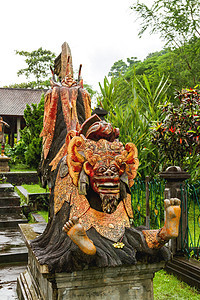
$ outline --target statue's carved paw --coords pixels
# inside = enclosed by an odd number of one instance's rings
[[[88,237],[84,228],[80,223],[78,218],[76,217],[71,217],[73,218],[68,221],[68,223],[67,221],[63,227],[63,231],[65,231],[70,238],[80,249],[80,250],[89,255],[94,255],[96,252],[96,248],[93,243]]]
[[[171,206],[180,206],[181,202],[181,200],[177,198],[172,198],[168,199],[165,199],[164,202],[165,209],[166,209]]]
[[[181,202],[178,198],[172,198],[170,199],[165,199],[164,202],[165,210],[166,214],[166,218],[165,223],[159,234],[158,233],[158,238],[162,238],[161,239],[166,241],[170,239],[170,238],[174,238],[178,236],[179,232],[179,225],[181,210],[180,206]]]
[[[72,217],[72,219],[65,223],[65,225],[63,227],[63,232],[64,230],[67,234],[68,232],[71,228],[73,228],[74,225],[79,224],[80,224],[79,221],[80,220],[76,217]]]

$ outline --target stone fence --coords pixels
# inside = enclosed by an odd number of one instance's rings
[[[6,178],[6,182],[10,183],[14,185],[31,184],[31,183],[36,184],[39,182],[39,177],[38,179],[37,172],[35,171],[31,171],[27,172],[2,172],[0,173],[0,177],[2,180],[4,176]]]

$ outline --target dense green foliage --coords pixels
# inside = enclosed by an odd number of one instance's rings
[[[160,151],[161,154],[165,154],[165,161],[174,165],[178,165],[183,168],[187,169],[192,173],[199,173],[198,165],[200,145],[199,137],[200,135],[200,92],[197,90],[191,90],[184,90],[176,96],[179,100],[179,102],[176,106],[171,103],[168,103],[161,107],[163,112],[159,119],[160,119],[160,123],[155,124],[152,132],[153,136],[153,142]]]
[[[118,92],[119,86],[120,83],[116,79],[112,78],[110,82],[106,77],[104,80],[104,85],[100,85],[102,95],[99,99],[99,105],[100,105],[109,112],[107,116],[107,121],[111,122],[114,127],[120,128],[120,140],[125,143],[134,141],[138,149],[140,162],[139,173],[141,176],[150,175],[153,177],[159,170],[160,165],[157,159],[158,155],[158,149],[151,143],[150,128],[152,120],[156,120],[160,117],[161,111],[157,109],[158,106],[165,103],[166,99],[166,92],[168,88],[168,80],[163,77],[155,88],[151,86],[146,76],[143,75],[143,84],[135,75],[134,80],[125,84],[129,85],[129,99],[120,99]]]
[[[128,101],[130,94],[130,89],[129,82],[133,81],[135,74],[142,81],[143,74],[146,74],[151,85],[154,86],[158,85],[160,78],[164,75],[169,78],[168,83],[169,81],[170,87],[167,92],[168,98],[169,96],[173,102],[174,100],[174,93],[177,89],[180,91],[183,87],[188,88],[193,87],[200,83],[200,71],[199,67],[200,63],[200,38],[192,38],[183,48],[171,50],[168,48],[159,52],[156,52],[148,55],[144,61],[136,61],[136,59],[134,64],[130,66],[124,62],[126,66],[123,71],[120,75],[119,68],[122,62],[118,61],[112,66],[109,74],[118,80],[118,89],[117,93],[119,98],[123,101]]]
[[[11,163],[23,163],[33,168],[37,168],[41,158],[42,144],[42,139],[40,135],[43,126],[44,104],[44,95],[42,95],[41,100],[39,104],[32,104],[31,106],[27,105],[24,111],[24,117],[26,122],[26,126],[21,132],[21,138],[19,142],[12,148],[6,153],[11,157]]]
[[[131,141],[135,143],[138,149],[140,165],[138,170],[141,177],[148,176],[153,177],[161,171],[170,165],[178,165],[191,173],[193,180],[199,178],[199,154],[200,142],[199,138],[200,134],[200,110],[199,106],[200,96],[199,90],[187,89],[177,94],[176,104],[168,101],[167,91],[169,90],[168,79],[162,77],[158,85],[154,88],[144,73],[143,78],[143,84],[135,74],[134,79],[129,84],[129,95],[128,100],[119,98],[118,90],[120,82],[113,78],[109,81],[105,76],[103,87],[100,83],[101,93],[98,104],[108,111],[107,121],[111,122],[114,127],[120,128],[120,139],[124,144]]]

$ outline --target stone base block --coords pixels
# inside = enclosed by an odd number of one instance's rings
[[[27,270],[18,277],[17,289],[19,300],[35,299],[50,300],[66,300],[70,299],[81,300],[85,300],[89,299],[96,300],[131,300],[129,299],[148,300],[153,299],[153,279],[155,272],[164,267],[165,263],[163,262],[152,264],[146,264],[138,263],[137,265],[106,268],[93,268],[81,271],[70,273],[49,273],[47,265],[40,265],[30,247],[29,245],[29,260]],[[28,226],[32,226],[28,224],[26,225],[22,224],[20,227],[24,229]],[[25,232],[29,232],[29,236],[33,236],[29,230]]]
[[[9,166],[8,165],[8,161],[9,163],[10,158],[4,155],[5,156],[0,155],[0,172],[9,172],[10,170]]]

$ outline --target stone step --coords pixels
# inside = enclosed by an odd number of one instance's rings
[[[27,263],[28,255],[28,251],[21,234],[19,230],[19,228],[13,229],[15,228],[6,228],[2,230],[0,230],[0,242],[1,240],[0,249],[0,264],[5,263],[17,262],[16,263],[22,262]]]
[[[8,183],[3,183],[5,184],[0,184],[0,193],[5,192],[10,192],[14,191],[14,186],[12,184]]]
[[[4,193],[4,191],[0,193],[0,197],[1,199],[7,197],[5,198],[10,197],[15,197],[20,199],[20,196],[14,191],[6,191],[8,192],[5,191]]]
[[[26,264],[22,263],[18,264],[8,265],[1,265],[0,268],[0,299],[3,300],[16,300],[18,299],[16,291],[17,279],[17,278],[26,268]]]
[[[0,254],[0,264],[17,263],[15,262],[22,263],[28,263],[28,256],[27,247],[25,246],[19,249],[16,247],[15,249],[13,246],[12,251],[11,249],[9,253]]]
[[[40,300],[44,299],[41,294],[39,290],[35,281],[34,280],[33,276],[31,276],[31,272],[27,270],[24,271],[26,272],[21,273],[19,277],[17,279],[17,289],[18,299],[20,300],[24,300],[35,299]]]
[[[5,198],[11,197],[15,197],[20,199],[20,196],[14,191],[6,191],[8,192],[4,191],[0,193],[0,199]]]
[[[17,228],[18,226],[18,224],[27,223],[28,221],[25,217],[25,216],[19,214],[13,213],[9,214],[1,214],[0,217],[0,228]]]
[[[180,257],[175,257],[173,260],[167,263],[166,268],[167,272],[172,273],[178,277],[180,279],[188,284],[192,286],[195,286],[199,291],[200,289],[200,262],[196,261],[197,262],[189,261],[187,259]]]
[[[20,206],[2,206],[4,207],[0,207],[0,215],[3,214],[7,214],[14,213],[21,214],[22,212],[22,207]]]
[[[20,197],[14,192],[4,195],[0,194],[0,207],[7,206],[19,206],[20,204]]]
[[[25,278],[24,273],[21,273],[17,279],[17,295],[19,300],[23,300],[34,299],[33,297],[32,299],[31,292],[30,294],[28,287],[27,289],[27,284]],[[27,271],[24,272],[27,273]]]

